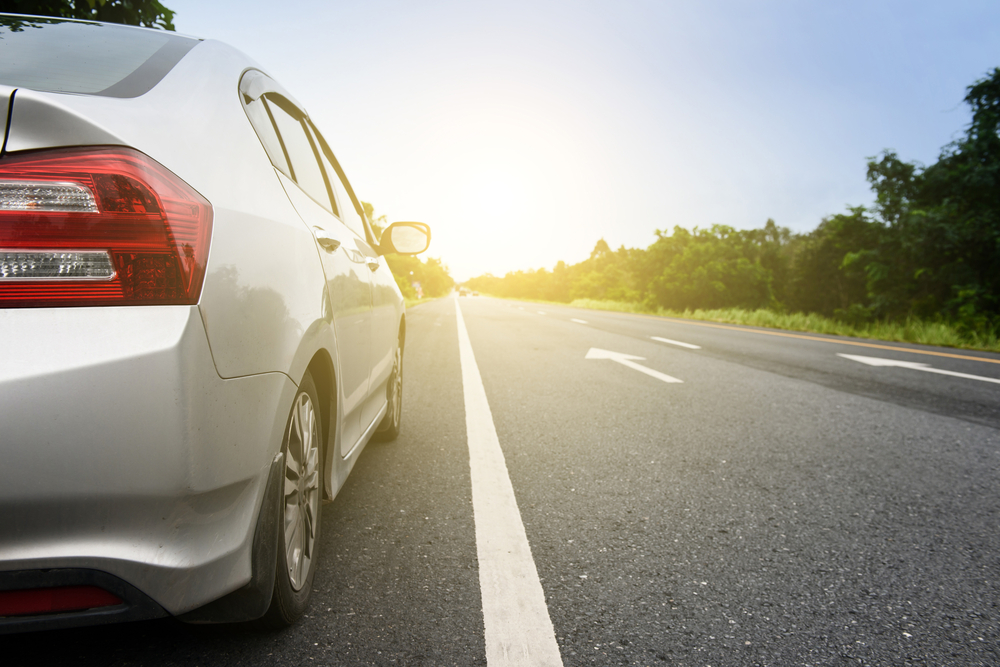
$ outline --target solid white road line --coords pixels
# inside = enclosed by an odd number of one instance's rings
[[[650,338],[657,341],[678,346],[690,349],[701,349],[701,347],[696,345],[686,343],[664,338],[655,336],[651,336]]]
[[[587,321],[580,319],[576,319],[574,318],[570,320],[575,323],[584,324],[588,324],[588,322]]]
[[[487,667],[523,666],[528,667],[554,667],[563,665],[540,582],[509,477],[485,391],[457,298],[455,302],[470,459],[473,506],[485,631]]]
[[[986,377],[933,368],[928,364],[917,362],[911,362],[856,355],[852,355],[837,353],[838,356],[856,361],[870,366],[893,367],[899,367],[968,379],[1000,384],[1000,379]]]

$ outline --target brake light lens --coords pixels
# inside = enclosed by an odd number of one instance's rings
[[[202,289],[211,236],[212,208],[207,200],[159,163],[132,149],[113,147],[63,149],[8,156],[0,159],[0,307],[34,307],[110,305],[197,304]]]

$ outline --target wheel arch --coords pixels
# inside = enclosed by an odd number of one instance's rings
[[[337,431],[336,427],[338,418],[336,373],[331,356],[327,350],[321,348],[314,354],[306,369],[311,375],[319,395],[321,424],[323,443],[323,488],[322,499],[332,501],[336,460]]]

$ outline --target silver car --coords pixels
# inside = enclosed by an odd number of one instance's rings
[[[96,23],[0,15],[0,365],[0,633],[173,615],[197,623],[260,619],[272,626],[288,625],[305,611],[316,566],[322,501],[334,498],[370,438],[394,439],[400,428],[405,320],[403,300],[383,254],[423,252],[431,235],[423,223],[395,222],[377,240],[341,167],[301,104],[248,58],[228,45],[159,31]]]

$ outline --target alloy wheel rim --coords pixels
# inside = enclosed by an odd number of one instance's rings
[[[291,585],[294,590],[301,590],[308,576],[315,549],[317,528],[316,521],[319,503],[319,433],[315,409],[309,395],[302,391],[296,399],[289,428],[285,461],[284,502],[284,528],[286,564]]]

